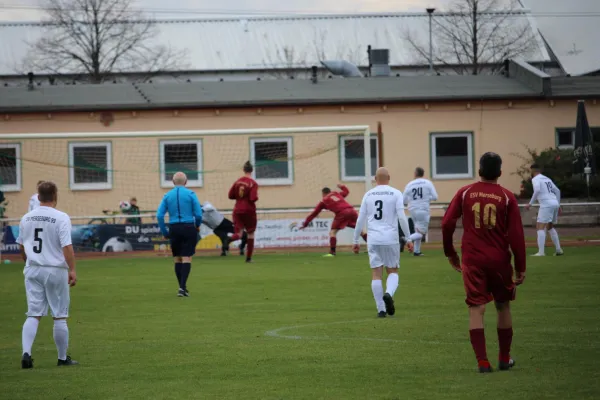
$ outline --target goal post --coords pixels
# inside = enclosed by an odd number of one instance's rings
[[[262,239],[270,243],[292,234],[299,236],[306,231],[297,232],[296,227],[319,201],[322,189],[341,182],[350,188],[349,203],[358,205],[365,191],[371,190],[377,151],[375,136],[369,125],[340,125],[238,129],[216,129],[160,131],[16,133],[0,134],[0,182],[9,202],[5,221],[14,227],[27,211],[28,202],[39,179],[56,182],[59,190],[59,208],[70,215],[74,225],[126,225],[138,220],[145,224],[156,224],[155,213],[163,194],[172,187],[171,177],[178,170],[188,175],[188,187],[196,192],[201,203],[208,201],[229,218],[233,202],[228,199],[228,191],[232,183],[241,176],[243,163],[250,160],[254,166],[254,177],[260,185],[258,208],[259,228],[280,225],[279,231],[272,231],[269,238]],[[137,197],[139,216],[127,217],[120,206]],[[318,219],[325,220],[333,218],[325,211]],[[327,244],[321,238],[310,243]],[[326,238],[326,231],[323,226],[319,234]],[[281,247],[294,247],[292,242],[287,243]],[[257,247],[269,247],[259,243],[257,238]]]

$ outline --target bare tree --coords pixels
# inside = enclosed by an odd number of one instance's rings
[[[132,8],[133,0],[45,0],[44,7],[48,14],[48,20],[45,25],[45,33],[39,41],[32,43],[26,62],[26,66],[39,72],[57,74],[65,73],[74,74],[84,74],[93,83],[101,83],[109,73],[132,71],[153,73],[181,68],[185,55],[185,50],[176,51],[166,45],[157,45],[152,43],[159,33],[158,27],[154,21],[146,18],[141,12]]]
[[[264,67],[269,71],[269,74],[276,78],[283,79],[293,79],[299,77],[300,73],[299,71],[304,71],[309,67],[307,61],[307,54],[304,52],[299,52],[291,46],[282,46],[277,48],[276,48],[274,52],[268,52],[266,58],[263,62]]]
[[[499,72],[505,59],[531,55],[538,47],[536,37],[526,15],[520,7],[518,0],[456,0],[451,5],[450,12],[434,14],[432,20],[434,49],[433,60],[434,64],[443,65],[462,75],[470,74],[475,75],[487,72],[494,74]],[[405,38],[418,58],[424,63],[429,63],[429,40],[420,40],[414,32],[405,32]]]

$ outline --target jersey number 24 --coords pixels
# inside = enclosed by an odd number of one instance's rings
[[[413,200],[422,199],[423,197],[423,188],[421,187],[417,187],[419,188],[413,188],[412,190]]]

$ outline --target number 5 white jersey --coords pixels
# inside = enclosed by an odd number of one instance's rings
[[[430,212],[429,211],[431,201],[435,201],[438,199],[438,195],[432,182],[423,178],[418,178],[408,183],[404,191],[404,204],[407,204],[410,211],[418,210]]]
[[[71,237],[71,222],[68,215],[53,208],[41,206],[35,209],[24,216],[21,220],[19,228],[19,235],[16,242],[23,245],[27,258],[26,267],[53,267],[68,268],[63,253],[63,248],[72,244]]]
[[[363,197],[355,230],[354,243],[358,243],[360,233],[366,221],[367,224],[368,245],[391,245],[399,243],[398,221],[403,231],[408,232],[408,223],[404,211],[403,197],[400,191],[388,185],[379,185],[367,192]]]

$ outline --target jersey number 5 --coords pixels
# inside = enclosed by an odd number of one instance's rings
[[[374,217],[375,220],[381,220],[382,218],[382,210],[383,204],[382,200],[376,200],[374,204],[375,204],[376,210]]]
[[[42,248],[43,244],[42,238],[39,235],[43,232],[43,228],[36,228],[34,231],[34,242],[36,242],[37,243],[33,245],[32,249],[34,253],[39,254],[42,252]]]
[[[472,206],[472,210],[474,214],[474,222],[477,229],[481,229],[481,224],[488,229],[492,229],[496,226],[497,214],[497,209],[495,204],[489,203],[484,206],[483,213],[483,222],[481,216],[481,203],[477,202]]]

